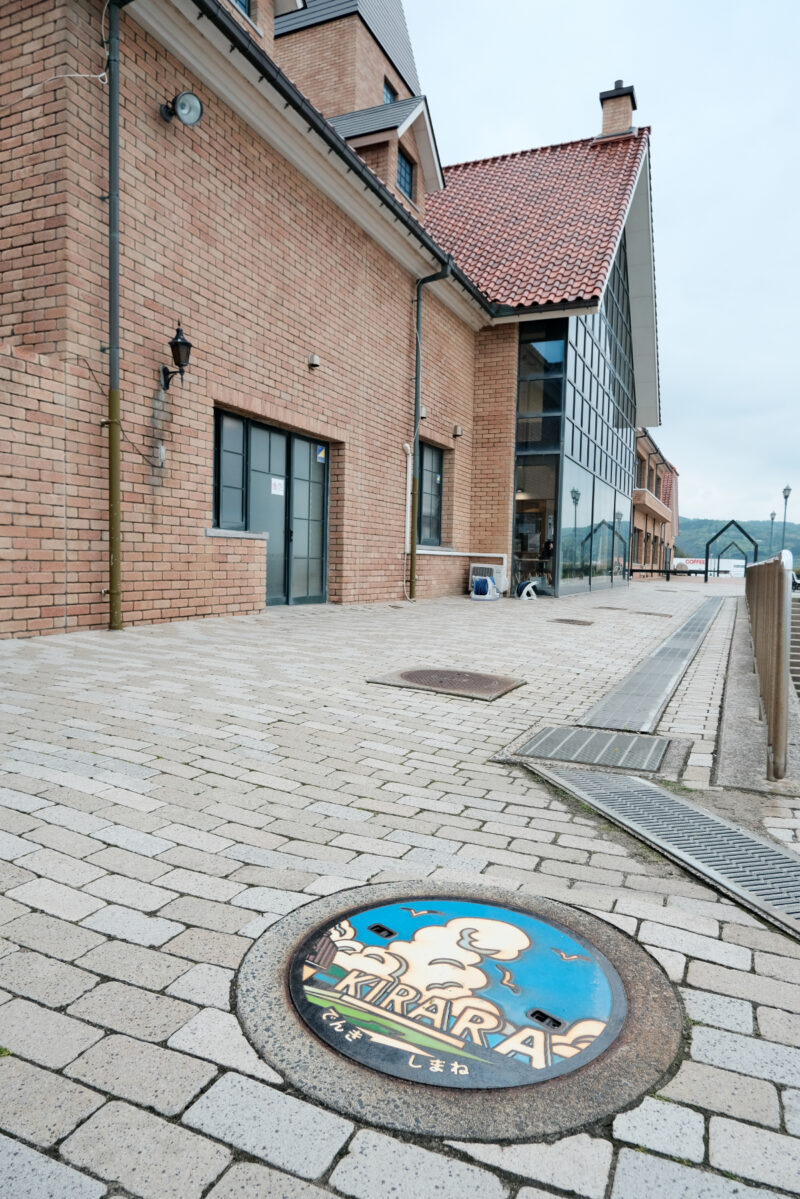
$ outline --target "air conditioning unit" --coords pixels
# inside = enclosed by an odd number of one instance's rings
[[[504,571],[504,567],[500,564],[480,563],[473,563],[470,565],[469,584],[469,593],[472,594],[473,590],[473,580],[478,577],[489,577],[493,578],[498,589],[502,594],[508,590],[509,583]]]

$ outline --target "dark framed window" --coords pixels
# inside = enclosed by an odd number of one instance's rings
[[[397,185],[399,190],[410,199],[413,199],[414,169],[414,164],[407,154],[400,148],[398,152]]]
[[[245,15],[250,16],[251,14],[251,4],[250,0],[233,0],[234,5],[240,9]]]
[[[384,80],[383,91],[383,100],[384,104],[391,104],[397,101],[398,93],[387,80]]]
[[[441,544],[442,511],[442,484],[443,450],[423,443],[420,447],[421,461],[421,474],[419,496],[418,527],[418,544],[423,545],[437,546]]]
[[[215,485],[213,522],[215,527],[236,531],[269,531],[269,499],[272,494],[284,496],[286,482],[273,488],[272,479],[285,480],[288,474],[287,455],[287,435],[281,430],[271,429],[258,423],[222,410],[215,410]]]

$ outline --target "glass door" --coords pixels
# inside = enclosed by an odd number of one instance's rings
[[[248,528],[262,530],[269,534],[267,549],[267,604],[285,604],[287,599],[286,575],[287,513],[287,463],[288,437],[286,433],[253,423],[250,427],[249,450]]]
[[[289,584],[289,603],[318,603],[326,600],[326,526],[327,506],[327,470],[328,446],[294,435],[291,439],[291,468]]]

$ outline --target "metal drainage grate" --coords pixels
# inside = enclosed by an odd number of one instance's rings
[[[659,768],[670,741],[662,737],[651,737],[639,734],[600,731],[581,728],[547,726],[540,730],[532,740],[516,752],[522,756],[629,769],[653,771]]]
[[[583,717],[581,723],[586,726],[635,732],[652,732],[671,697],[697,651],[722,604],[722,599],[708,599],[703,602],[694,614],[633,670]]]
[[[420,668],[402,671],[366,681],[392,686],[429,691],[461,697],[491,701],[524,684],[523,680],[502,676],[448,669]]]
[[[573,618],[553,618],[549,623],[563,623],[568,625],[583,626],[589,626],[593,625],[593,621],[582,620]]]
[[[558,767],[553,769],[530,765],[529,769],[570,792],[631,833],[750,909],[800,939],[800,859],[681,798],[676,797],[648,780],[621,775]]]

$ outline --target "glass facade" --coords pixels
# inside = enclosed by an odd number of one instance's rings
[[[595,315],[525,323],[520,326],[518,379],[513,584],[534,579],[539,592],[561,594],[615,585],[628,579],[631,505],[635,459],[635,398],[625,239],[623,235],[599,312]]]

